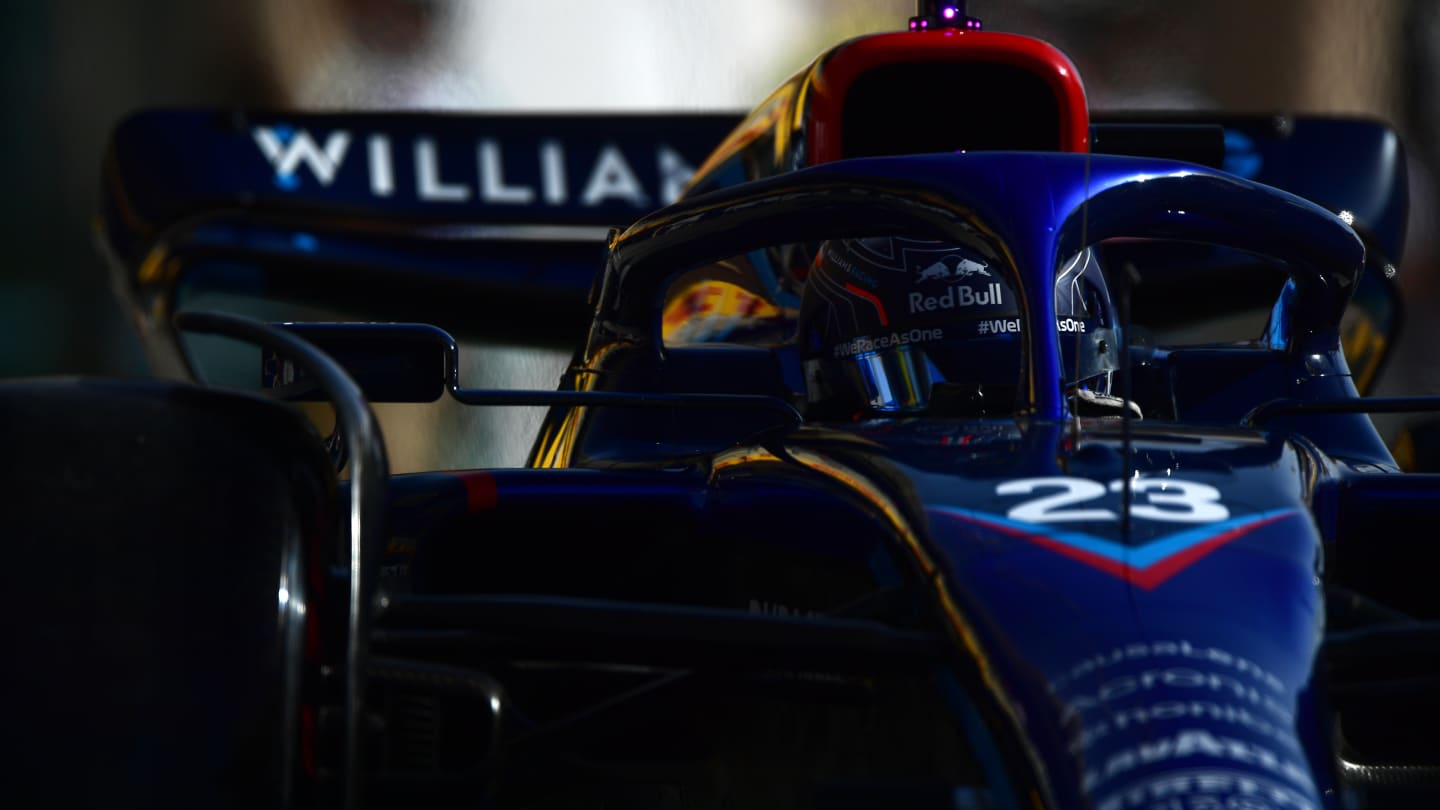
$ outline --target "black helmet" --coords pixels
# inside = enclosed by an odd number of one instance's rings
[[[807,279],[800,310],[798,339],[805,366],[812,418],[837,418],[868,412],[881,414],[990,415],[1013,411],[1022,362],[1020,302],[1004,264],[981,244],[969,245],[898,237],[823,242]],[[1108,297],[1098,263],[1088,249],[1061,266],[1056,283],[1057,324],[1066,353],[1066,380],[1106,395],[1116,356]]]

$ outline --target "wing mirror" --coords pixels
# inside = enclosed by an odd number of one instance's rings
[[[457,348],[454,339],[442,329],[423,324],[393,323],[287,323],[278,325],[311,343],[329,355],[348,372],[371,402],[410,403],[434,402],[443,396],[456,373]],[[262,354],[261,385],[275,396],[292,401],[322,401],[327,399],[316,382],[302,368],[280,353],[266,350]]]

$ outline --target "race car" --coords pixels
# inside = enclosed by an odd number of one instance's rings
[[[1363,398],[1398,316],[1389,277],[1403,249],[1404,155],[1383,123],[1339,120],[1092,120],[1074,64],[1042,41],[987,30],[954,2],[922,4],[905,29],[836,45],[747,117],[564,118],[174,111],[142,113],[119,126],[106,159],[102,240],[162,379],[7,382],[0,402],[15,434],[5,480],[19,560],[6,583],[25,611],[9,632],[18,654],[12,783],[26,805],[578,807],[1318,808],[1423,806],[1434,798],[1436,615],[1426,528],[1440,506],[1440,478],[1400,473],[1367,413],[1436,408],[1436,401]],[[369,403],[443,400],[479,407],[547,407],[524,468],[388,473],[386,438]],[[573,346],[573,360],[553,391],[476,390],[462,385],[457,337]],[[1011,116],[898,118],[937,83],[982,95]],[[206,371],[249,385],[248,392],[199,382]],[[331,404],[333,425],[312,424],[318,401]],[[705,139],[720,145],[707,159],[686,148]],[[629,222],[595,243],[594,227]]]

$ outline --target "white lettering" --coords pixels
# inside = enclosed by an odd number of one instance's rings
[[[1223,756],[1228,753],[1234,756],[1238,751],[1241,755],[1250,753],[1243,741],[1215,737],[1207,731],[1201,729],[1181,732],[1174,745],[1174,756],[1190,756],[1198,754],[1215,757]],[[1165,757],[1158,757],[1149,761],[1168,758],[1168,753]]]
[[[1313,783],[1309,772],[1295,763],[1282,759],[1274,752],[1261,746],[1237,739],[1217,736],[1203,729],[1185,729],[1173,736],[1144,742],[1133,748],[1119,751],[1109,756],[1101,769],[1087,768],[1083,777],[1083,784],[1087,791],[1138,767],[1178,759],[1200,756],[1216,759],[1226,759],[1248,765],[1255,765],[1273,774],[1290,780],[1300,787],[1313,790]]]
[[[370,179],[370,185],[373,195],[387,197],[394,192],[394,182],[391,149],[388,137],[383,135],[373,135],[368,140],[368,148]]]
[[[275,169],[278,183],[287,190],[293,189],[298,183],[294,173],[302,162],[307,166],[324,187],[330,185],[345,155],[350,139],[349,133],[343,130],[330,133],[322,150],[306,130],[293,131],[286,127],[256,127],[253,131],[253,136],[262,152]]]
[[[638,208],[647,205],[647,198],[638,180],[618,148],[613,145],[607,145],[601,150],[581,197],[581,203],[588,207],[596,206],[608,198],[622,198]]]
[[[1020,322],[1018,318],[1011,319],[997,319],[981,320],[977,322],[976,327],[977,335],[1002,334],[1018,333],[1020,329]]]
[[[547,140],[540,143],[540,159],[543,195],[546,202],[551,205],[562,205],[567,201],[568,195],[563,148],[559,142],[552,140]]]
[[[1258,717],[1245,707],[1205,700],[1161,700],[1147,706],[1135,706],[1116,710],[1112,713],[1099,713],[1091,723],[1086,725],[1071,749],[1077,753],[1091,747],[1099,740],[1109,736],[1112,731],[1126,732],[1149,724],[1182,720],[1208,720],[1232,724],[1269,738],[1289,748],[1298,748],[1299,742],[1282,727]]]
[[[954,286],[947,288],[945,292],[937,296],[928,296],[918,292],[909,293],[908,301],[911,314],[945,309],[964,308],[975,306],[995,306],[1003,303],[1002,288],[1000,284],[992,282],[979,291],[969,286]]]
[[[943,339],[944,333],[941,329],[925,329],[916,328],[903,332],[899,332],[873,337],[860,336],[834,347],[833,353],[836,358],[849,357],[903,345],[928,342]]]
[[[1145,494],[1147,502],[1133,506],[1132,515],[1140,518],[1189,523],[1204,523],[1224,520],[1230,517],[1229,509],[1219,502],[1222,494],[1214,487],[1206,484],[1176,479],[1142,478],[1131,482],[1132,492]],[[1116,480],[1109,485],[1112,492],[1122,492],[1125,482]]]
[[[474,182],[459,179],[460,166],[450,164],[455,158],[447,153],[443,168],[441,149],[435,136],[417,136],[410,142],[417,199],[427,202],[462,202],[475,199],[494,205],[526,206],[540,204],[557,207],[573,204],[572,199],[589,208],[618,200],[640,209],[650,207],[655,197],[663,204],[672,203],[682,195],[695,170],[678,150],[657,143],[653,156],[658,173],[658,189],[647,189],[618,145],[603,145],[585,176],[583,192],[572,198],[566,147],[558,138],[539,139],[534,156],[537,173],[506,176],[503,145],[497,138],[478,138],[474,143]],[[281,124],[251,128],[252,139],[275,172],[275,183],[284,190],[296,190],[306,169],[325,187],[333,184],[346,157],[353,134],[344,130],[331,131],[321,141],[308,131]],[[397,192],[397,158],[403,164],[406,145],[387,132],[364,135],[369,192],[376,198],[393,198]],[[983,302],[997,297],[989,288],[968,295]]]
[[[802,609],[779,603],[763,602],[753,598],[749,600],[748,611],[752,613],[780,616],[817,616],[821,615],[818,611],[811,609]]]
[[[1104,509],[1070,509],[1065,507],[1091,500],[1104,494],[1104,487],[1097,482],[1077,477],[1054,476],[1050,477],[1022,479],[1000,483],[995,490],[997,495],[1031,494],[1038,489],[1059,489],[1060,491],[1032,499],[1015,506],[1007,512],[1007,517],[1013,520],[1034,523],[1066,521],[1106,521],[1115,519],[1114,513]],[[1114,698],[1102,694],[1101,700],[1111,700]]]
[[[695,170],[692,166],[688,165],[680,154],[667,146],[662,146],[658,150],[657,159],[660,181],[660,200],[663,205],[671,204],[680,198],[693,175]]]
[[[1227,519],[1231,513],[1220,501],[1220,490],[1208,485],[1174,478],[1136,479],[1132,485],[1132,492],[1144,497],[1144,502],[1133,505],[1131,514],[1139,519],[1185,523],[1206,523]],[[1104,496],[1107,488],[1087,479],[1068,477],[1048,477],[1004,482],[996,487],[996,495],[1027,494],[1039,486],[1068,488],[1076,492],[1083,490],[1086,494],[1073,496],[1058,502],[1069,503],[1099,499]],[[1095,509],[1048,513],[1042,505],[1050,502],[1053,496],[1023,503],[1011,508],[1007,514],[1011,519],[1035,522],[1060,521],[1108,521],[1117,519],[1111,510]],[[1108,487],[1109,492],[1122,493],[1125,481],[1116,478]],[[977,328],[979,334],[986,334],[990,323],[982,320]]]
[[[498,143],[492,139],[482,139],[478,146],[480,185],[480,197],[484,202],[507,205],[529,205],[536,195],[533,189],[523,186],[509,186],[505,184],[501,151]]]
[[[414,150],[416,166],[417,195],[421,200],[441,202],[457,202],[469,199],[471,190],[463,184],[446,184],[440,179],[436,147],[434,141],[428,138],[416,139]]]
[[[1317,805],[1305,794],[1265,778],[1236,771],[1216,769],[1178,771],[1144,779],[1102,797],[1094,805],[1097,810],[1315,810]]]
[[[1073,695],[1067,700],[1072,709],[1081,714],[1100,709],[1107,704],[1112,704],[1132,695],[1157,689],[1199,690],[1229,696],[1269,711],[1280,723],[1289,724],[1293,722],[1293,714],[1277,700],[1234,678],[1215,673],[1209,673],[1187,668],[1172,667],[1163,669],[1147,669],[1136,675],[1120,675],[1102,683],[1094,693]]]

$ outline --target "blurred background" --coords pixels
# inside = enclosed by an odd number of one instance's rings
[[[194,0],[17,0],[7,3],[0,52],[4,103],[0,227],[7,250],[0,272],[0,376],[66,373],[133,375],[145,373],[139,347],[110,290],[92,235],[100,162],[109,129],[127,112],[141,107],[178,105],[451,110],[744,110],[828,45],[849,35],[902,28],[915,3],[895,0],[619,0],[550,4],[513,0]],[[969,10],[990,28],[1039,36],[1066,50],[1080,70],[1095,109],[1210,109],[1249,112],[1327,112],[1381,117],[1400,127],[1412,160],[1410,241],[1400,273],[1408,311],[1406,329],[1378,393],[1440,393],[1440,278],[1432,225],[1434,191],[1429,168],[1440,161],[1440,26],[1440,3],[1433,0],[971,0]],[[489,363],[491,378],[466,380],[551,387],[557,359],[508,356]],[[474,448],[461,461],[477,464],[513,461],[513,446],[494,458]],[[522,426],[501,425],[496,436],[522,433]]]

